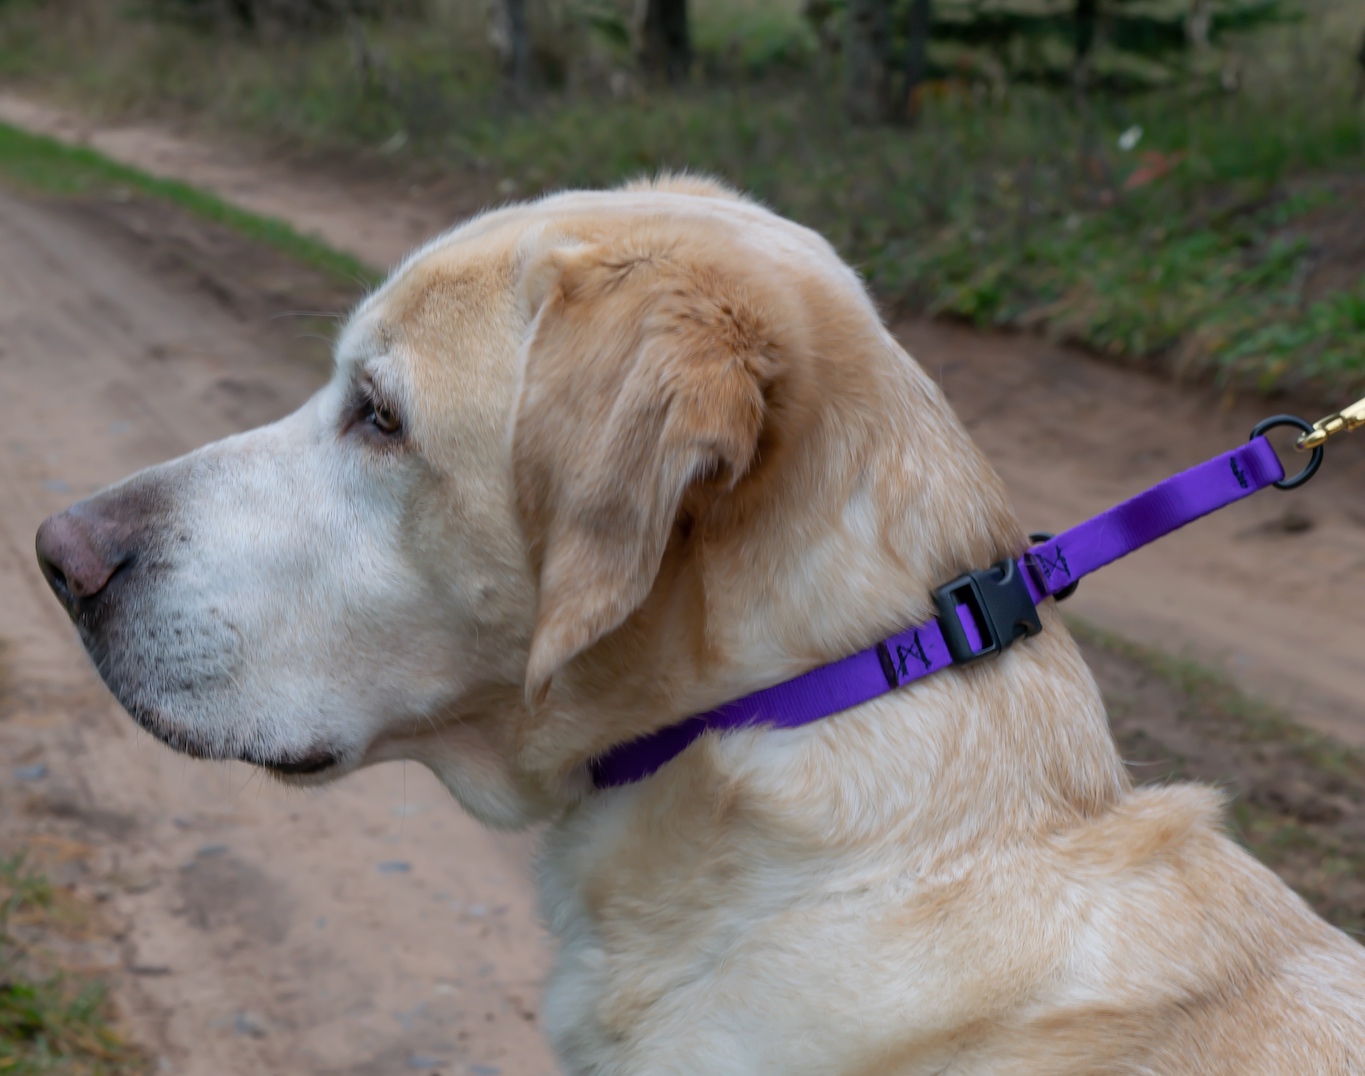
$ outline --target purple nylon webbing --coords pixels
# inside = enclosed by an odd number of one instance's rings
[[[629,784],[652,774],[708,731],[727,731],[747,727],[795,728],[845,710],[954,664],[938,620],[890,636],[875,646],[613,748],[590,764],[594,783],[599,789]],[[1285,476],[1277,455],[1263,436],[1183,472],[1028,551],[1018,563],[1035,604],[1091,572],[1211,512],[1255,493]],[[980,648],[983,634],[968,606],[961,605],[955,610],[973,648]]]
[[[1024,560],[1032,561],[1048,588],[1033,595],[1035,601],[1151,542],[1199,518],[1247,496],[1285,477],[1282,465],[1266,438],[1262,437],[1180,473],[1029,551]],[[1025,572],[1026,579],[1035,583],[1034,572]]]

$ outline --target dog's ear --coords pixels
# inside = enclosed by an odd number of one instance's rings
[[[700,483],[731,489],[752,466],[765,416],[765,395],[779,360],[770,308],[730,270],[674,257],[593,246],[546,253],[525,270],[523,295],[534,313],[513,442],[517,497],[540,574],[539,605],[528,660],[526,691],[531,703],[543,699],[557,670],[627,620],[650,593],[685,494]]]

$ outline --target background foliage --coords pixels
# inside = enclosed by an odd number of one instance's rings
[[[927,81],[912,87],[914,122],[855,126],[846,116],[843,0],[691,0],[691,74],[672,85],[651,78],[638,61],[638,26],[628,0],[528,0],[533,77],[530,97],[510,95],[485,4],[471,0],[145,0],[133,7],[88,0],[0,0],[0,75],[113,115],[152,114],[263,140],[280,152],[346,158],[347,166],[453,177],[497,200],[679,167],[714,173],[824,233],[865,272],[888,306],[1043,332],[1116,356],[1260,391],[1303,390],[1337,400],[1365,385],[1365,125],[1357,51],[1365,28],[1365,6],[1351,0],[1097,0],[1090,74],[1077,77],[1074,0],[934,0]],[[892,59],[905,47],[910,0],[887,4]],[[254,5],[249,20],[232,13],[238,3]]]

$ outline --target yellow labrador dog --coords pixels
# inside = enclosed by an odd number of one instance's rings
[[[432,767],[467,810],[494,827],[550,820],[540,875],[544,915],[561,946],[545,1002],[545,1024],[568,1072],[579,1074],[1280,1074],[1365,1072],[1365,955],[1222,833],[1220,796],[1198,786],[1133,789],[1118,759],[1095,683],[1049,601],[1040,632],[997,659],[942,673],[801,729],[705,736],[647,780],[602,792],[591,787],[588,763],[610,747],[856,651],[931,615],[936,585],[1021,552],[1025,540],[1002,487],[931,381],[887,333],[857,277],[819,237],[706,180],[674,177],[603,193],[570,193],[478,217],[420,250],[358,309],[340,338],[332,382],[293,416],[144,472],[46,521],[37,538],[41,563],[109,686],[137,722],[175,748],[201,757],[245,759],[297,783],[321,782],[383,759],[413,759]]]

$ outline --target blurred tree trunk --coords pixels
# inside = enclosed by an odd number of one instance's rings
[[[512,96],[518,100],[525,100],[530,90],[530,37],[527,13],[527,0],[493,0],[489,7],[490,15],[489,38],[498,56],[505,80]]]
[[[1098,0],[1076,0],[1074,20],[1074,58],[1073,79],[1076,90],[1082,93],[1089,83],[1090,57],[1096,38],[1098,19]]]
[[[932,0],[912,0],[908,13],[904,70],[904,91],[899,104],[905,118],[912,122],[918,117],[918,103],[915,90],[926,80],[928,69],[927,51],[932,19]]]
[[[845,53],[845,107],[849,119],[855,123],[868,124],[891,121],[898,118],[900,110],[895,107],[890,57],[891,38],[889,0],[848,0]]]
[[[227,0],[227,7],[234,21],[246,29],[254,30],[256,26],[256,13],[254,4],[249,0]]]
[[[1210,46],[1210,35],[1212,27],[1213,8],[1210,0],[1194,0],[1186,21],[1186,36],[1191,48],[1197,52],[1207,52]]]
[[[639,45],[639,60],[642,68],[648,76],[675,84],[685,80],[691,68],[692,52],[688,21],[687,0],[637,0],[636,21]]]
[[[1356,58],[1359,69],[1357,77],[1356,98],[1358,101],[1365,97],[1365,34],[1362,34],[1361,42],[1357,54]]]

